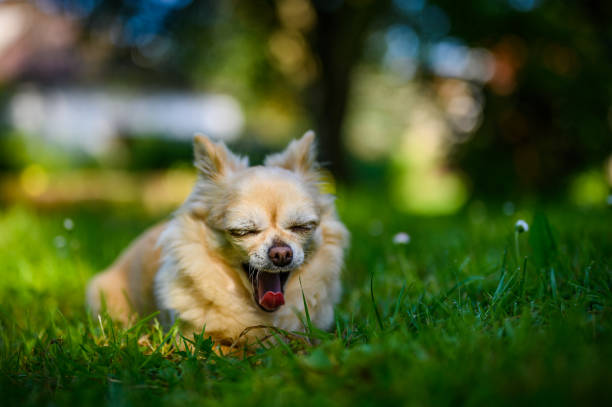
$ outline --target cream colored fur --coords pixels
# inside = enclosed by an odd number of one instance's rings
[[[160,309],[160,318],[167,326],[180,317],[183,334],[203,329],[219,343],[226,344],[249,342],[267,335],[269,330],[249,327],[271,326],[287,330],[301,330],[302,326],[299,316],[304,314],[302,289],[313,325],[327,330],[333,322],[333,308],[341,294],[340,273],[343,263],[343,252],[348,242],[348,232],[336,215],[333,197],[321,192],[319,174],[314,151],[314,133],[308,132],[301,139],[293,141],[284,152],[267,157],[264,166],[249,167],[247,160],[233,154],[221,143],[215,143],[200,134],[194,140],[195,161],[199,177],[190,196],[169,221],[151,228],[132,244],[110,268],[94,277],[87,288],[87,302],[95,314],[101,311],[101,293],[112,317],[127,324],[137,315],[142,316]],[[291,247],[294,256],[284,291],[285,304],[273,312],[266,312],[257,305],[253,292],[253,287],[241,265],[246,262],[265,268],[267,251],[273,241],[282,240]],[[255,228],[259,232],[237,237],[229,232],[242,228]],[[290,226],[303,223],[312,225],[312,230],[296,232]],[[287,271],[271,267],[270,272]]]

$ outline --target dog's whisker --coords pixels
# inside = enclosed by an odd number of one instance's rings
[[[252,267],[250,263],[247,263],[247,274],[250,280],[251,278],[252,280],[253,276],[254,268]]]

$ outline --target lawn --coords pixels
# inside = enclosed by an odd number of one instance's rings
[[[275,346],[263,344],[245,358],[217,356],[205,333],[194,338],[195,349],[182,352],[163,339],[175,336],[145,322],[125,331],[106,319],[89,318],[84,305],[84,287],[89,277],[109,264],[126,244],[162,215],[146,215],[140,208],[92,206],[41,211],[16,205],[0,211],[0,404],[5,405],[192,405],[336,405],[425,405],[612,404],[612,210],[520,205],[515,213],[505,215],[501,204],[474,203],[456,217],[418,218],[390,212],[365,193],[343,192],[338,201],[340,214],[353,235],[343,276],[344,296],[336,311],[336,325],[331,333],[312,330],[305,316],[303,333],[278,333],[286,339]],[[519,218],[529,222],[529,231],[517,235],[514,224]],[[393,237],[401,231],[411,236],[408,244],[393,244]]]

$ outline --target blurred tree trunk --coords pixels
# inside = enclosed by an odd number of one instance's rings
[[[390,3],[388,0],[363,0],[365,1],[335,2],[315,1],[317,23],[315,31],[310,39],[311,47],[319,60],[320,72],[318,79],[309,90],[308,104],[318,133],[320,146],[320,159],[336,178],[345,181],[350,181],[346,166],[346,156],[342,140],[342,130],[351,83],[352,70],[360,58],[368,30],[373,20],[387,10]],[[342,4],[334,7],[329,3]]]

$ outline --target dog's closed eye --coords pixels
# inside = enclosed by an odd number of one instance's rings
[[[312,230],[318,225],[314,222],[310,222],[306,223],[300,224],[295,224],[289,227],[290,230],[295,233],[304,233]]]
[[[228,229],[228,232],[231,236],[236,237],[244,237],[257,234],[261,232],[260,231],[256,229]]]

